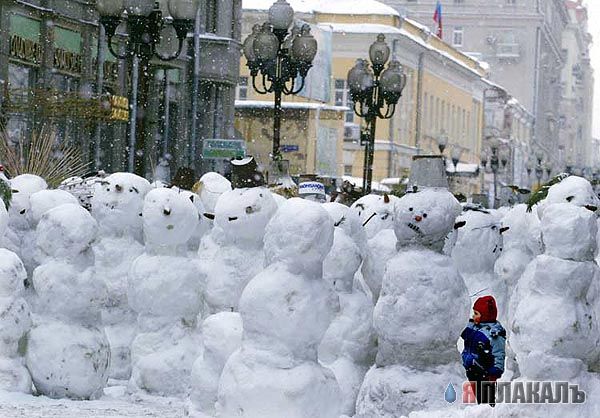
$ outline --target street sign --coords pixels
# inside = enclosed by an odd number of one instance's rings
[[[297,145],[286,144],[282,144],[281,146],[280,144],[280,151],[284,153],[289,152],[295,152],[299,151],[299,146]]]
[[[244,140],[213,139],[203,139],[203,146],[202,155],[203,159],[229,159],[241,157],[245,157],[246,149]]]

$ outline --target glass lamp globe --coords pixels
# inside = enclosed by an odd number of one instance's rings
[[[152,0],[123,0],[124,8],[128,15],[139,16],[148,16],[154,9],[155,2]]]
[[[198,8],[198,3],[194,0],[168,0],[168,9],[171,16],[176,20],[195,20],[196,12]]]
[[[123,0],[97,0],[96,7],[100,16],[109,17],[118,17],[122,14],[124,6]]]
[[[254,42],[259,33],[260,33],[261,27],[259,24],[254,24],[251,35],[248,35],[243,44],[243,52],[245,57],[248,62],[252,62],[256,61],[256,55],[254,51]]]
[[[381,67],[388,61],[390,54],[390,50],[389,46],[385,43],[385,37],[383,34],[379,34],[376,41],[370,47],[369,52],[369,56],[374,66]]]
[[[269,16],[268,20],[269,22],[275,30],[287,30],[291,24],[293,20],[294,15],[294,11],[292,7],[284,0],[277,0],[269,9]]]
[[[292,45],[292,55],[294,59],[298,61],[307,64],[311,64],[317,52],[317,42],[310,32],[310,25],[303,25],[301,31],[300,35],[293,40]]]
[[[279,47],[279,43],[278,39],[271,29],[270,23],[264,23],[261,30],[257,35],[253,43],[253,49],[257,60],[262,61],[271,61],[277,58],[277,54]]]

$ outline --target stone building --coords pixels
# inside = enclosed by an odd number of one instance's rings
[[[127,106],[121,111],[119,120],[102,111],[111,106],[105,94],[127,98],[131,93],[130,60],[119,60],[109,52],[99,24],[94,0],[74,1],[56,0],[1,1],[0,6],[0,82],[2,90],[0,111],[14,142],[20,136],[27,138],[40,122],[51,122],[61,140],[80,147],[85,160],[90,162],[90,167],[110,171],[127,170],[128,135]],[[234,138],[234,95],[239,73],[239,60],[241,24],[241,0],[200,0],[199,60],[194,60],[193,33],[188,34],[188,41],[178,59],[166,62],[156,59],[151,60],[149,73],[142,75],[150,79],[145,111],[137,115],[143,119],[143,132],[147,139],[144,151],[146,177],[152,178],[154,169],[162,161],[172,173],[179,167],[190,166],[201,172],[202,139],[207,138]],[[127,40],[125,24],[117,29],[115,47],[122,50]],[[193,74],[197,74],[197,119],[192,114]],[[174,46],[164,40],[161,46],[163,54],[172,52]],[[159,1],[161,10],[167,10],[165,1]]]
[[[443,39],[461,51],[489,64],[491,81],[502,86],[535,116],[535,145],[543,150],[546,163],[551,164],[558,170],[564,163],[560,148],[559,131],[561,116],[559,112],[563,100],[561,78],[568,57],[563,45],[563,34],[571,20],[564,0],[471,0],[453,1],[442,1],[444,26]],[[432,19],[436,0],[381,0],[403,14],[432,28],[435,24]]]
[[[322,82],[317,90],[296,96],[284,96],[284,102],[298,106],[307,102],[312,106],[347,106],[339,127],[338,136],[343,153],[336,163],[338,177],[344,175],[361,178],[363,173],[364,147],[360,143],[360,133],[363,121],[353,113],[347,82],[347,74],[358,58],[367,58],[369,49],[379,33],[383,33],[391,51],[391,59],[399,60],[408,80],[393,117],[388,120],[378,119],[375,140],[373,180],[407,176],[413,154],[438,152],[437,139],[443,130],[448,134],[449,142],[446,152],[449,156],[453,148],[461,149],[460,162],[477,167],[481,148],[485,68],[475,60],[433,36],[424,26],[403,18],[394,10],[378,1],[368,0],[331,0],[327,2],[307,2],[296,0],[288,0],[295,11],[295,20],[311,23],[312,32],[318,35],[319,50],[314,67],[308,72]],[[250,106],[244,102],[273,104],[273,95],[258,95],[254,89],[243,57],[236,106],[239,117],[249,118]],[[252,0],[244,3],[243,22],[243,38],[249,34],[253,24],[267,19],[267,11],[272,1]],[[467,195],[479,192],[481,182],[476,169],[474,175],[463,179],[460,191]],[[245,138],[249,140],[270,142],[267,134],[260,138]],[[323,141],[316,137],[309,137],[310,141],[318,144]],[[299,152],[309,154],[311,150],[300,147]],[[246,120],[235,122],[238,127],[244,126]],[[319,132],[307,131],[308,136]]]

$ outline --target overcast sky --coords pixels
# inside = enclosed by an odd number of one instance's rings
[[[595,77],[595,87],[593,127],[593,136],[600,139],[600,0],[588,0],[584,3],[587,3],[589,14],[589,25],[588,29],[594,40],[591,53],[591,59]]]

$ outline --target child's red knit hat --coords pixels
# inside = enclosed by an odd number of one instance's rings
[[[473,306],[473,310],[478,311],[481,315],[480,322],[492,322],[496,321],[497,315],[497,308],[495,299],[491,296],[484,296],[477,299]]]

